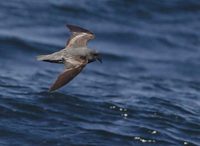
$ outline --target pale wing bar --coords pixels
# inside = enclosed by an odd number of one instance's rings
[[[74,68],[67,69],[61,74],[60,74],[55,82],[50,88],[49,90],[50,92],[55,90],[61,87],[70,82],[73,78],[79,74],[84,67],[83,65],[79,66],[78,66]]]
[[[92,39],[94,39],[95,36],[94,35],[92,32],[86,29],[73,25],[67,25],[67,26],[72,34],[70,38],[67,43],[66,47],[68,48],[72,48],[85,47],[87,46],[87,42]]]
[[[78,60],[74,60],[74,64],[72,64],[72,62],[67,63],[69,62],[64,61],[65,67],[65,68],[64,72],[59,75],[55,82],[50,88],[49,90],[50,92],[55,90],[65,85],[70,82],[73,78],[79,74],[88,62],[86,61],[88,60],[79,60],[78,65],[77,62]],[[70,65],[71,66],[69,69],[69,63]]]

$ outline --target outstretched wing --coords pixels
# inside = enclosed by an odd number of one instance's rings
[[[67,61],[63,62],[65,63],[65,68],[64,72],[59,75],[55,82],[50,88],[49,90],[50,92],[55,90],[67,84],[68,83],[76,76],[80,73],[87,63],[87,61],[85,60],[70,60],[69,62]]]
[[[94,34],[88,30],[80,27],[79,26],[71,25],[66,25],[72,33],[66,45],[67,48],[72,48],[85,47],[87,46],[87,42],[90,40],[95,38]]]

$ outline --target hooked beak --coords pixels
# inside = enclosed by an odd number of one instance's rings
[[[102,59],[101,55],[99,55],[96,57],[96,61],[100,61],[98,62],[102,63]]]

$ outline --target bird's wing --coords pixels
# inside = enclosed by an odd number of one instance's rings
[[[72,33],[68,41],[67,40],[66,48],[72,48],[85,47],[87,46],[87,42],[90,40],[95,38],[95,35],[93,33],[86,29],[82,28],[78,26],[72,25],[66,25]]]
[[[75,76],[79,74],[86,65],[88,62],[87,60],[79,59],[72,59],[68,60],[64,62],[65,64],[65,68],[64,72],[60,74],[57,78],[57,79],[54,83],[50,88],[49,90],[50,92],[55,90],[63,86],[71,81]]]

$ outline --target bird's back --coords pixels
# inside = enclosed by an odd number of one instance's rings
[[[86,47],[79,47],[77,48],[67,48],[63,50],[65,55],[63,55],[68,57],[69,56],[87,56],[91,51],[92,50]]]

